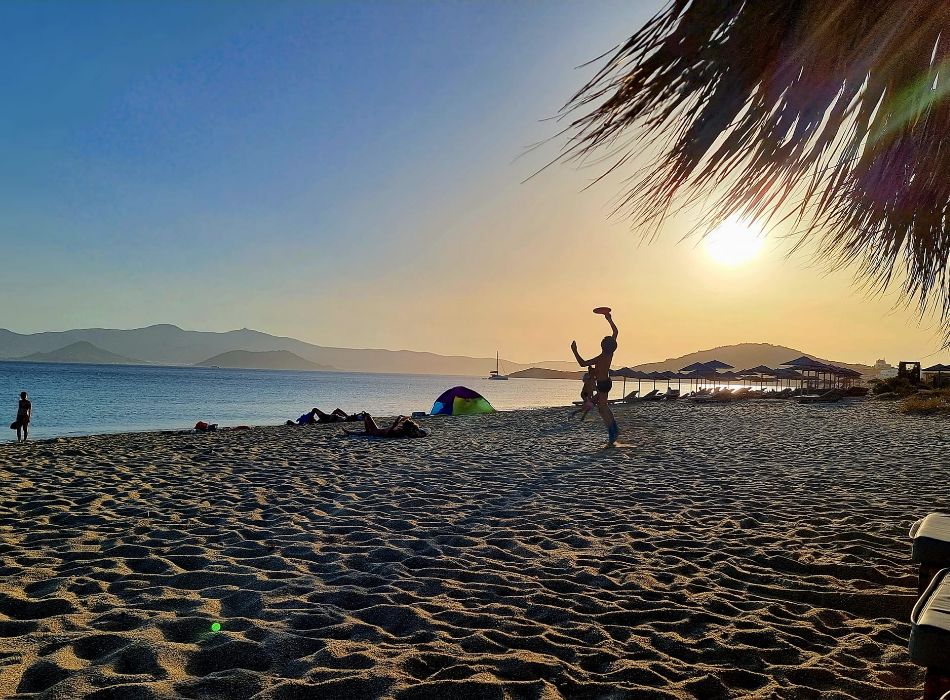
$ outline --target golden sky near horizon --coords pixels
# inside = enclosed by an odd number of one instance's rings
[[[497,200],[471,209],[469,219],[441,239],[436,229],[419,237],[420,255],[438,265],[450,265],[452,274],[438,274],[439,284],[431,285],[423,269],[394,270],[387,283],[412,300],[410,313],[374,314],[371,328],[362,323],[371,308],[385,307],[387,300],[358,298],[346,306],[368,309],[354,314],[341,310],[335,322],[348,327],[340,336],[351,344],[425,349],[447,354],[492,355],[497,346],[503,356],[521,362],[570,358],[569,342],[576,337],[583,353],[592,353],[607,328],[602,318],[591,313],[593,306],[610,305],[621,331],[617,365],[656,361],[702,349],[742,342],[765,342],[793,347],[828,359],[872,364],[876,359],[916,359],[936,352],[943,342],[934,316],[919,322],[916,311],[899,305],[897,294],[872,295],[858,288],[850,271],[827,272],[808,249],[789,254],[792,242],[772,237],[747,261],[730,264],[717,259],[699,238],[679,242],[685,229],[674,220],[667,224],[656,241],[644,243],[629,221],[611,219],[609,205],[614,192],[608,185],[579,193],[577,173],[569,172],[514,187]],[[949,353],[932,354],[933,363]]]

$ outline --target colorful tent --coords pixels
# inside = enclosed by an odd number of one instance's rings
[[[487,400],[478,393],[473,390],[463,386],[456,386],[444,392],[435,402],[431,411],[431,415],[466,415],[491,413],[496,411]]]

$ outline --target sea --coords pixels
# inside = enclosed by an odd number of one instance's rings
[[[279,425],[316,407],[328,412],[337,407],[351,413],[366,411],[382,417],[428,410],[444,390],[461,384],[479,392],[498,410],[566,406],[579,397],[580,382],[568,380],[512,379],[498,382],[484,378],[453,376],[235,369],[187,367],[0,362],[0,419],[7,413],[9,418],[0,428],[14,421],[20,391],[27,391],[34,407],[29,437],[39,439],[61,436],[193,428],[197,420],[222,425]],[[15,431],[11,430],[0,439],[15,439]]]

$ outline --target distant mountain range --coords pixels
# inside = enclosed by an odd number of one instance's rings
[[[246,329],[220,333],[184,330],[172,325],[157,325],[133,330],[91,329],[25,334],[0,329],[0,360],[126,364],[194,365],[242,368],[293,369],[332,369],[340,371],[484,376],[495,367],[495,359],[440,355],[426,352],[326,347]],[[743,343],[700,351],[658,362],[639,364],[633,368],[643,371],[676,371],[690,364],[717,359],[732,365],[738,370],[764,365],[772,367],[803,355],[868,374],[872,372],[871,366],[823,359],[797,349],[763,343]],[[581,375],[575,362],[554,361],[526,364],[504,361],[503,369],[510,376],[518,378],[576,378]]]
[[[35,352],[25,356],[13,359],[18,361],[29,362],[70,363],[108,364],[142,364],[141,361],[119,355],[105,350],[85,341],[79,341],[50,352]]]
[[[29,334],[20,334],[0,328],[0,359],[21,359],[34,353],[57,353],[77,342],[89,343],[101,351],[113,354],[123,359],[136,358],[143,363],[169,365],[193,365],[231,351],[262,352],[286,351],[312,363],[341,371],[483,376],[495,367],[495,358],[485,357],[447,356],[427,352],[375,349],[357,349],[319,346],[295,339],[275,336],[248,329],[243,329],[221,333],[184,330],[173,325],[155,325],[144,328],[127,330],[107,329],[87,329]],[[504,370],[511,372],[535,366],[553,369],[571,369],[577,366],[573,362],[553,361],[522,364],[503,360]]]
[[[220,354],[195,364],[204,367],[259,369],[305,370],[332,370],[332,367],[311,362],[295,354],[285,350],[255,352],[239,350]]]

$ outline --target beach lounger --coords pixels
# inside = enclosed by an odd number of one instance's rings
[[[843,391],[839,389],[833,389],[819,395],[803,395],[796,398],[799,403],[828,403],[840,401],[844,395]]]
[[[950,569],[943,569],[938,572],[916,604],[911,615],[912,624],[908,646],[911,659],[916,663],[926,668],[923,700],[937,700],[950,690]]]
[[[639,394],[639,390],[633,390],[624,397],[623,398],[613,399],[608,400],[608,404],[613,404],[628,403],[637,400],[637,395]]]
[[[716,390],[700,401],[704,403],[725,403],[733,401],[738,396],[731,389],[721,388]]]
[[[659,392],[656,388],[638,399],[634,399],[637,401],[655,401],[660,400]]]
[[[909,534],[913,541],[912,550],[912,560],[918,564],[918,596],[922,594],[939,570],[950,567],[950,514],[932,513],[918,521],[912,526]]]
[[[680,390],[674,390],[668,389],[665,395],[661,395],[664,400],[676,400],[680,398]]]

